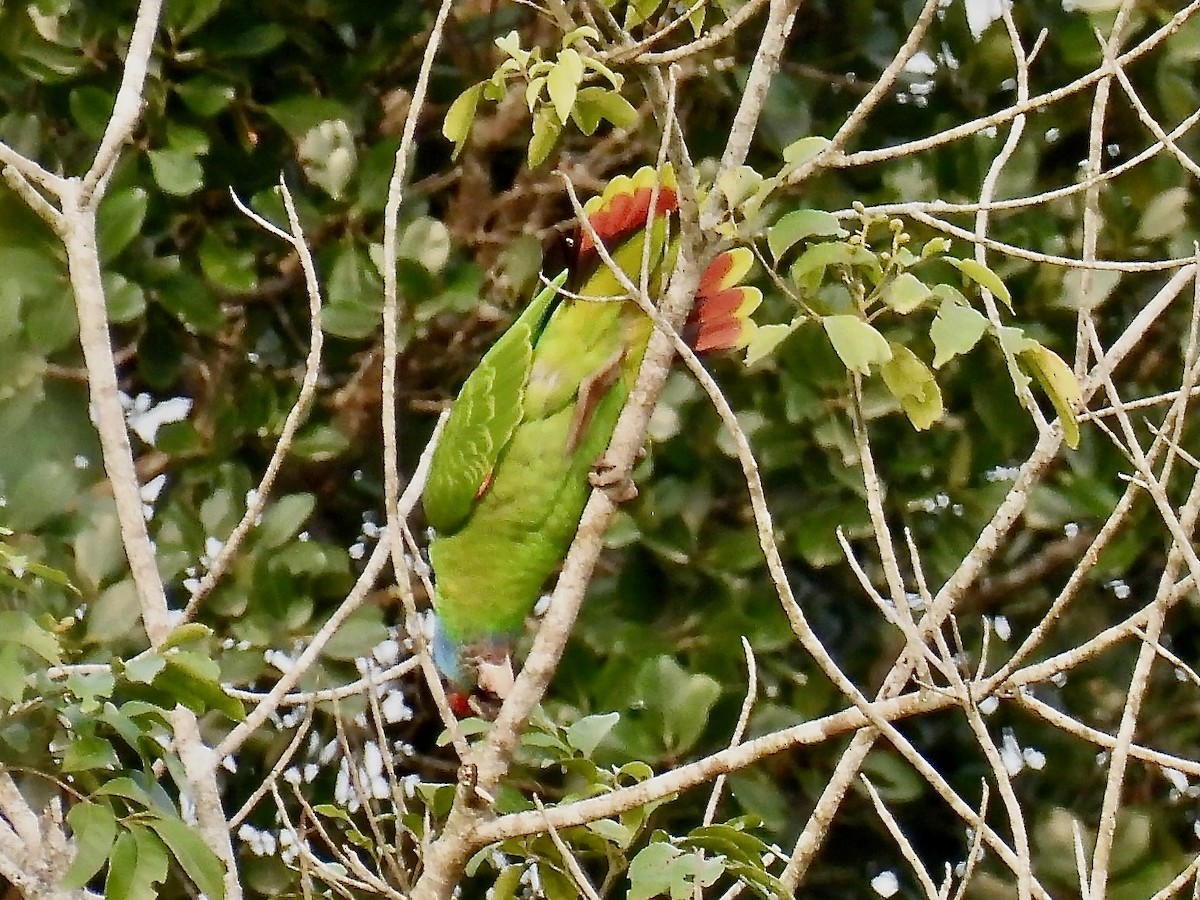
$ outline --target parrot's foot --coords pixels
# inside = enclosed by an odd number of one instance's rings
[[[589,484],[593,487],[603,490],[611,502],[618,504],[630,501],[637,497],[638,490],[635,484],[627,475],[619,474],[618,469],[601,456],[589,474]]]

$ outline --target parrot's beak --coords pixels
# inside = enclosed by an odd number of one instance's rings
[[[479,660],[477,670],[477,681],[479,688],[497,697],[502,701],[507,698],[512,689],[515,680],[510,655],[506,653],[498,658],[483,658]]]

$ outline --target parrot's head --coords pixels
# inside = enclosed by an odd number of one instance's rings
[[[461,717],[479,712],[472,700],[482,700],[486,706],[506,699],[511,690],[514,680],[511,658],[511,640],[503,637],[486,637],[471,641],[458,641],[448,633],[440,617],[435,615],[432,653],[435,664],[451,689],[448,699],[455,714]]]

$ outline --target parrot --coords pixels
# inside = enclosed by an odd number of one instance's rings
[[[511,650],[546,583],[564,558],[575,534],[592,485],[591,474],[606,452],[619,416],[638,375],[654,324],[602,261],[589,231],[580,229],[573,263],[540,291],[470,373],[452,404],[440,441],[434,449],[422,500],[431,535],[427,556],[433,573],[433,659],[451,689],[451,707],[462,711],[472,694],[503,700],[513,682]],[[650,297],[659,294],[674,265],[678,242],[671,237],[672,220],[677,211],[677,183],[669,165],[617,176],[583,207],[591,226],[617,266],[637,285],[648,241]],[[703,274],[683,336],[696,352],[742,348],[747,344],[754,325],[750,315],[762,300],[758,288],[739,284],[752,266],[753,253],[745,247],[719,254]]]

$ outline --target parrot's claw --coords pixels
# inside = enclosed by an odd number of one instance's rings
[[[631,501],[638,496],[638,490],[635,484],[627,475],[619,474],[618,469],[602,458],[593,468],[588,477],[589,483],[592,487],[603,490],[610,500],[615,504]]]

